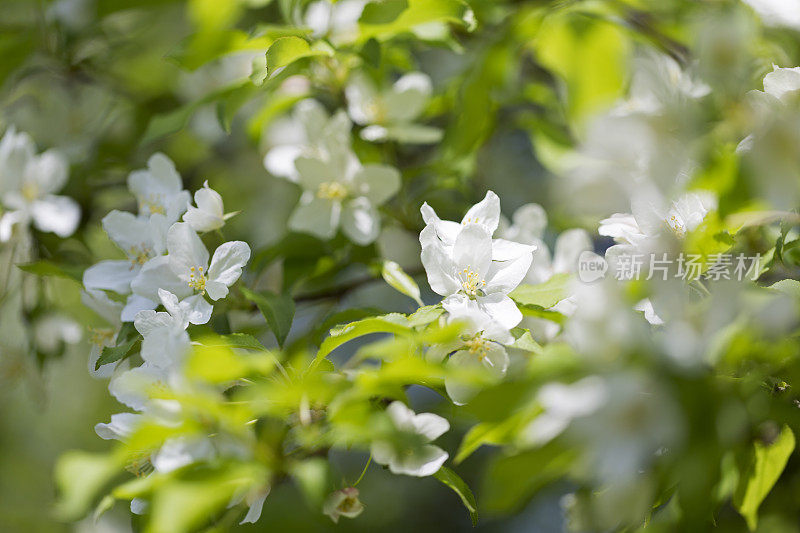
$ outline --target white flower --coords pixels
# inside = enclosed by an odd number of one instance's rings
[[[208,186],[208,181],[204,181],[204,187],[195,192],[194,198],[197,207],[189,205],[187,211],[183,217],[184,222],[189,223],[194,230],[198,232],[209,232],[223,227],[225,221],[225,217],[222,198],[219,194]]]
[[[519,284],[529,269],[532,259],[532,246],[527,248],[528,252],[506,261],[493,261],[492,237],[483,226],[471,223],[466,225],[459,231],[451,248],[433,242],[423,245],[421,259],[426,271],[429,283],[434,292],[445,297],[442,304],[445,309],[455,315],[479,311],[508,330],[514,327],[522,320],[522,314],[507,294]]]
[[[315,158],[299,157],[295,162],[298,173],[298,180],[304,191],[299,203],[290,217],[289,226],[292,230],[311,234],[323,239],[331,239],[340,225],[347,238],[360,245],[371,244],[377,237],[380,230],[380,218],[376,208],[384,203],[398,191],[401,183],[399,172],[390,166],[376,164],[361,165],[354,157],[337,166]]]
[[[522,438],[527,444],[540,445],[545,444],[563,432],[575,418],[588,416],[595,412],[604,404],[607,395],[606,384],[602,379],[596,376],[591,376],[580,380],[568,385],[560,383],[549,383],[541,387],[537,395],[537,400],[543,409],[542,413],[524,430]]]
[[[607,257],[623,253],[647,253],[659,248],[660,239],[669,234],[678,239],[683,239],[687,233],[697,228],[703,221],[708,213],[716,207],[716,199],[713,194],[703,191],[686,193],[666,208],[660,198],[644,195],[635,196],[631,203],[634,214],[615,214],[601,221],[598,231],[600,235],[612,237],[618,244],[606,250]]]
[[[139,414],[129,413],[118,413],[112,415],[110,423],[99,423],[95,425],[94,429],[97,435],[101,438],[107,440],[113,439],[123,441],[129,437],[133,432],[138,424],[140,424],[143,416]]]
[[[299,177],[294,161],[300,156],[317,158],[326,162],[337,162],[350,157],[350,133],[352,125],[346,113],[341,109],[330,118],[323,106],[314,99],[300,101],[295,107],[292,118],[277,120],[268,133],[268,137],[274,147],[267,152],[263,162],[267,171],[276,176],[297,182]]]
[[[339,517],[342,516],[349,518],[354,518],[360,515],[364,509],[364,505],[359,499],[359,491],[354,487],[348,487],[331,493],[323,504],[323,513],[329,516],[334,523],[338,523]]]
[[[652,325],[663,325],[664,321],[656,312],[652,302],[649,298],[645,298],[637,303],[634,307],[635,310],[643,312],[645,319]]]
[[[209,252],[197,234],[188,223],[176,223],[171,226],[167,235],[167,255],[157,257],[147,262],[131,284],[134,293],[148,299],[155,300],[159,299],[159,289],[167,290],[199,311],[201,316],[206,316],[204,294],[215,301],[226,296],[228,292],[228,287],[237,281],[250,256],[250,248],[244,241],[228,241],[216,249],[209,265]]]
[[[151,393],[154,389],[167,387],[170,380],[170,374],[164,369],[146,363],[141,366],[115,373],[109,382],[109,392],[121,403],[137,411],[143,411],[151,406]]]
[[[122,324],[120,316],[123,308],[123,303],[112,301],[104,291],[95,289],[88,289],[81,293],[81,302],[87,307],[93,310],[101,317],[107,321],[110,327],[101,329],[91,329],[91,350],[88,364],[90,376],[101,378],[107,378],[111,376],[116,366],[116,362],[103,365],[95,369],[96,364],[104,348],[113,346]]]
[[[309,4],[306,10],[304,20],[305,25],[312,29],[312,36],[317,39],[326,37],[336,46],[354,41],[358,36],[358,20],[368,0],[341,0],[334,2],[327,0],[319,0]]]
[[[476,224],[482,227],[491,235],[497,230],[500,222],[500,203],[499,198],[493,191],[487,191],[484,199],[470,208],[465,215],[460,223],[440,219],[434,209],[424,202],[420,210],[426,226],[421,233],[419,239],[423,249],[432,244],[439,244],[445,247],[449,252],[455,242],[456,237],[463,227],[469,224]],[[530,246],[504,239],[493,239],[492,244],[492,260],[497,261],[507,261],[529,253],[534,249]]]
[[[526,204],[516,210],[512,218],[513,224],[502,231],[502,235],[509,240],[536,246],[533,255],[533,260],[525,281],[532,284],[542,283],[550,279],[553,275],[561,273],[573,273],[577,271],[578,258],[583,251],[592,250],[592,242],[589,233],[585,230],[576,228],[567,230],[561,233],[555,241],[554,253],[551,257],[550,251],[542,239],[547,222],[547,215],[543,208],[537,204]]]
[[[38,231],[51,232],[61,237],[67,237],[74,233],[80,219],[80,208],[76,202],[69,197],[54,195],[65,186],[68,175],[68,162],[60,152],[51,149],[35,156],[33,142],[25,133],[16,133],[15,128],[9,128],[0,141],[0,201],[9,210],[0,217],[0,243],[10,240],[14,225],[26,226],[31,220]]]
[[[404,434],[400,439],[384,440],[377,440],[372,443],[371,450],[373,459],[380,464],[387,465],[392,473],[422,477],[431,475],[437,472],[448,457],[448,453],[440,448],[429,443],[448,431],[450,426],[447,420],[437,415],[430,413],[416,414],[402,403],[398,401],[393,401],[386,410],[396,430]]]
[[[459,321],[465,325],[460,339],[446,346],[434,346],[429,352],[428,359],[435,359],[450,353],[447,363],[448,367],[465,371],[471,371],[478,375],[483,375],[491,381],[499,382],[506,374],[509,363],[509,356],[504,346],[512,343],[514,339],[509,330],[493,320],[465,304],[451,306],[448,322]],[[457,375],[449,374],[445,376],[445,389],[455,404],[462,405],[470,401],[481,389],[483,381],[465,379]]]
[[[421,72],[413,72],[404,75],[394,83],[392,87],[382,91],[364,74],[355,74],[346,88],[345,92],[347,99],[349,116],[358,124],[366,126],[360,133],[361,138],[370,141],[385,141],[391,139],[407,143],[432,143],[440,140],[442,133],[439,129],[413,123],[424,111],[432,91],[431,80],[427,75]]]
[[[123,295],[131,292],[131,283],[138,274],[144,264],[151,259],[164,253],[166,246],[167,221],[164,215],[156,214],[149,216],[136,216],[127,212],[113,210],[103,218],[102,225],[109,237],[127,256],[127,260],[104,260],[90,267],[83,273],[83,284],[88,289],[97,289],[110,290]]]
[[[711,90],[708,85],[695,79],[690,73],[682,68],[675,59],[665,54],[657,53],[648,53],[636,59],[629,98],[618,105],[611,111],[612,115],[622,116],[635,113],[641,113],[646,115],[659,113],[669,106],[683,106],[687,100],[699,99],[709,94]]]
[[[168,368],[181,361],[184,354],[188,351],[190,344],[190,339],[186,329],[190,323],[199,324],[204,324],[211,318],[212,306],[203,300],[201,305],[193,307],[189,302],[179,302],[177,296],[162,289],[158,289],[159,297],[167,312],[158,312],[151,310],[144,310],[137,313],[134,323],[135,328],[143,337],[141,348],[141,357],[147,363],[160,368]]]
[[[762,19],[766,25],[775,26],[783,26],[796,29],[800,29],[800,0],[744,0],[742,1],[752,7]]]
[[[176,222],[186,210],[190,202],[189,192],[183,189],[181,178],[177,171],[173,162],[165,155],[161,153],[155,153],[148,159],[148,168],[131,172],[128,178],[128,187],[135,196],[138,202],[140,215],[160,214],[165,216],[169,223]]]

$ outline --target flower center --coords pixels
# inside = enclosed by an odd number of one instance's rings
[[[490,343],[490,341],[486,340],[479,334],[465,342],[465,347],[469,350],[470,354],[477,355],[480,360],[483,360],[488,354]]]
[[[667,224],[676,235],[677,237],[682,238],[685,236],[685,228],[683,223],[679,220],[677,216],[672,214],[667,221]]]
[[[347,195],[347,190],[345,186],[338,182],[325,182],[320,184],[317,191],[317,197],[330,200],[343,200]]]
[[[472,223],[476,224],[480,224],[482,222],[481,221],[480,217],[467,217],[469,218],[464,218],[462,221],[462,225],[466,225]]]
[[[115,335],[114,331],[110,329],[102,329],[88,328],[91,333],[90,340],[91,343],[100,347],[108,346],[114,341]]]
[[[31,202],[35,200],[39,195],[39,186],[35,183],[29,182],[24,184],[21,188],[21,193],[23,197],[26,201]]]
[[[149,453],[143,452],[134,452],[125,466],[127,471],[133,474],[137,477],[144,477],[153,472],[154,468],[151,462]]]
[[[189,286],[196,292],[203,294],[205,293],[206,280],[207,280],[206,276],[204,272],[204,268],[201,266],[199,267],[190,267],[190,273],[188,283]]]
[[[132,267],[136,265],[143,265],[149,260],[151,256],[151,252],[146,246],[142,245],[132,246],[128,252],[128,256],[132,264]]]
[[[161,199],[159,195],[151,194],[149,197],[140,201],[140,211],[147,210],[151,214],[159,214],[166,215],[166,210]]]
[[[486,281],[481,278],[479,274],[472,270],[470,266],[468,266],[459,273],[459,279],[461,282],[461,286],[464,293],[471,298],[474,298],[483,294],[483,289],[486,285]]]

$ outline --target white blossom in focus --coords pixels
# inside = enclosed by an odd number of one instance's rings
[[[208,186],[208,181],[205,181],[203,188],[199,189],[194,195],[196,206],[189,205],[187,211],[183,216],[183,221],[189,223],[195,231],[202,233],[217,230],[224,226],[225,221],[225,217],[222,197],[214,190]]]

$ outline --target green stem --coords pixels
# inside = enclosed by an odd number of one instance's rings
[[[371,453],[366,464],[360,476],[359,477],[352,486],[352,487],[356,487],[360,482],[363,478],[367,470],[371,463],[372,457]]]

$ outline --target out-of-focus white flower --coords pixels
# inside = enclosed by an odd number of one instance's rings
[[[571,384],[551,383],[542,386],[537,395],[537,401],[544,410],[524,431],[522,437],[525,443],[533,445],[543,445],[562,433],[574,419],[591,415],[599,409],[605,401],[607,396],[606,384],[600,377],[592,376],[575,382]]]
[[[506,374],[509,364],[509,356],[504,346],[512,343],[514,339],[509,330],[498,323],[466,305],[450,307],[448,321],[460,321],[465,325],[460,339],[449,346],[439,346],[432,349],[432,353],[441,355],[450,354],[447,363],[448,367],[456,369],[477,371],[486,376],[493,382],[499,382]],[[449,396],[456,405],[467,404],[480,390],[483,384],[466,382],[458,377],[448,374],[445,378],[445,388]]]
[[[204,232],[213,231],[224,226],[225,221],[225,217],[222,197],[214,190],[208,186],[208,181],[204,181],[204,187],[196,191],[194,196],[196,207],[189,205],[187,211],[183,216],[183,220],[191,225],[194,230],[198,232]]]
[[[170,380],[170,374],[164,369],[146,363],[138,367],[122,371],[117,371],[112,377],[109,384],[109,392],[121,403],[136,411],[145,411],[151,404],[151,394],[154,389],[168,387]]]
[[[591,237],[587,231],[577,228],[563,231],[556,240],[553,256],[542,239],[547,223],[547,214],[539,204],[526,204],[517,209],[512,217],[513,223],[501,231],[501,235],[511,241],[534,245],[533,260],[529,271],[525,278],[526,283],[536,284],[542,283],[550,279],[554,274],[563,273],[572,273],[577,272],[578,258],[583,251],[592,250]]]
[[[5,133],[0,143],[0,202],[8,210],[0,219],[0,243],[10,240],[14,226],[26,226],[31,222],[40,231],[54,233],[60,237],[67,237],[74,233],[80,219],[80,208],[74,200],[65,196],[58,196],[54,194],[62,189],[68,178],[68,162],[62,154],[55,150],[48,150],[36,156],[33,142],[27,134],[17,133],[12,126]]]
[[[661,319],[654,309],[652,301],[648,298],[645,298],[637,303],[634,307],[635,310],[643,312],[645,319],[652,325],[663,325],[664,323],[663,319]]]
[[[395,401],[388,406],[386,411],[396,430],[402,432],[405,438],[400,441],[390,440],[375,440],[371,446],[372,457],[377,463],[388,466],[392,473],[422,477],[431,475],[437,472],[448,457],[448,453],[436,446],[429,443],[448,431],[450,426],[447,420],[437,415],[430,413],[416,414],[401,402]]]
[[[372,80],[362,73],[354,75],[345,91],[348,103],[348,112],[354,122],[365,127],[359,134],[363,139],[369,141],[378,141],[395,140],[406,143],[434,143],[441,139],[442,133],[440,129],[413,123],[424,111],[432,91],[431,79],[425,74],[420,72],[412,72],[401,77],[389,88],[385,90],[379,89]]]
[[[765,24],[772,26],[783,26],[796,29],[800,29],[800,0],[741,0],[754,9],[761,18]]]
[[[74,344],[80,341],[82,337],[82,328],[76,321],[66,316],[59,314],[48,314],[40,319],[35,323],[34,330],[37,348],[42,351],[48,353],[56,353],[63,344]]]
[[[639,113],[646,114],[657,114],[666,108],[684,105],[688,101],[701,98],[712,92],[708,85],[695,79],[691,73],[681,67],[676,60],[666,54],[656,53],[649,53],[637,58],[635,62],[633,77],[628,98],[619,104],[610,112],[614,115],[622,115]]]
[[[359,499],[359,491],[354,487],[348,487],[331,493],[323,504],[323,513],[329,516],[334,523],[338,523],[339,517],[354,518],[360,515],[364,509],[364,505]]]
[[[159,288],[159,297],[167,312],[158,312],[151,310],[144,310],[137,313],[134,323],[135,328],[143,337],[141,348],[141,357],[147,363],[160,368],[168,368],[181,361],[183,356],[190,347],[190,339],[186,329],[190,323],[201,324],[208,322],[212,311],[212,306],[203,300],[204,305],[193,307],[189,302],[179,302],[177,296]]]
[[[401,182],[399,171],[389,166],[376,164],[361,165],[354,156],[348,160],[341,161],[340,167],[315,158],[300,157],[295,160],[299,182],[304,190],[299,203],[290,217],[289,226],[292,230],[311,234],[323,239],[331,239],[340,226],[349,239],[360,245],[370,244],[378,237],[380,230],[380,217],[376,208],[384,203],[399,190]]]
[[[121,314],[123,307],[123,303],[112,301],[104,291],[96,289],[87,289],[81,293],[81,302],[87,307],[91,309],[108,323],[110,327],[101,329],[91,329],[91,349],[88,364],[90,375],[97,378],[110,378],[117,363],[108,363],[95,369],[96,364],[104,348],[113,346],[121,326]]]
[[[327,38],[333,45],[337,46],[354,41],[358,36],[358,21],[368,0],[342,0],[334,2],[327,0],[319,0],[309,4],[305,11],[304,20],[305,25],[312,29],[312,37],[317,38]]]
[[[166,440],[156,453],[153,454],[151,461],[155,471],[162,473],[168,473],[198,461],[212,459],[215,455],[215,449],[210,439],[206,437],[192,438],[182,436]]]
[[[164,215],[170,224],[177,221],[186,210],[190,202],[190,193],[183,189],[181,177],[177,171],[173,162],[165,155],[161,153],[155,153],[148,159],[148,168],[131,172],[128,178],[128,187],[135,196],[138,202],[140,215],[148,216],[154,214]]]
[[[160,288],[174,294],[183,302],[188,303],[199,312],[199,316],[207,316],[207,303],[204,298],[206,294],[215,301],[226,296],[228,292],[228,287],[237,281],[250,256],[250,247],[244,241],[232,241],[224,243],[216,249],[209,265],[209,253],[197,234],[188,223],[176,223],[171,226],[167,235],[167,255],[154,258],[146,263],[137,277],[131,283],[134,293],[148,299],[158,300]]]
[[[133,432],[138,424],[140,424],[143,417],[139,414],[129,413],[118,413],[112,415],[109,423],[99,423],[95,425],[94,429],[97,435],[103,439],[108,440],[113,439],[123,441],[129,437]]]
[[[687,233],[697,228],[703,221],[708,213],[716,207],[716,198],[712,193],[704,191],[696,191],[684,194],[677,200],[666,206],[659,196],[650,194],[642,194],[635,197],[631,203],[633,214],[615,214],[601,221],[598,231],[600,235],[612,237],[618,244],[608,249],[606,253],[607,257],[613,257],[619,254],[641,254],[657,250],[664,245],[662,239],[666,234],[678,239],[683,239]]]
[[[429,283],[434,292],[445,297],[442,303],[444,309],[456,316],[467,313],[481,312],[507,329],[513,328],[522,320],[522,314],[508,295],[522,280],[530,267],[533,247],[529,246],[526,253],[506,261],[493,261],[493,245],[491,235],[482,225],[470,223],[460,229],[451,248],[429,240],[423,243],[421,259],[426,271]]]
[[[296,104],[292,117],[276,120],[266,135],[273,146],[266,154],[263,162],[267,172],[297,183],[299,175],[294,161],[299,157],[311,157],[340,166],[351,158],[350,143],[350,133],[352,125],[344,110],[337,111],[333,116],[329,116],[324,107],[317,100],[307,99]]]

